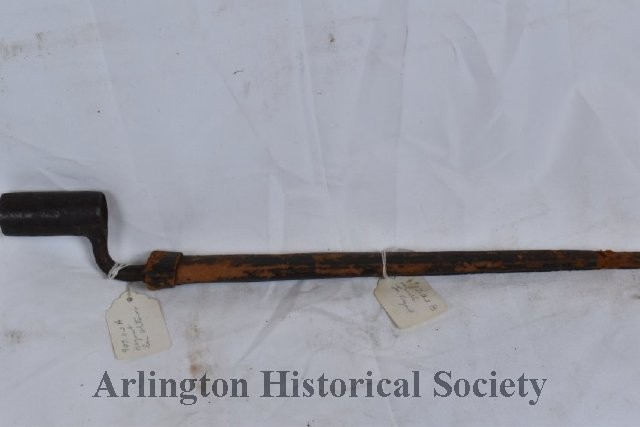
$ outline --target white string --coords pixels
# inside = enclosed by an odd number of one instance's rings
[[[396,247],[388,247],[382,250],[381,249],[382,267],[382,272],[383,278],[388,279],[389,277],[387,271],[387,253],[390,252],[396,252],[400,251],[405,252],[413,252],[413,250],[400,248]]]
[[[107,278],[111,280],[115,279],[115,278],[122,269],[128,266],[128,264],[124,264],[116,262],[112,267],[107,275]]]
[[[387,250],[385,249],[384,248],[381,252],[382,264],[382,270],[383,278],[387,279],[388,278],[387,271],[387,263],[386,254]]]

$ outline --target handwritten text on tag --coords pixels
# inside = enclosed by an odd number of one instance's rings
[[[442,313],[447,310],[447,306],[443,299],[434,291],[424,278],[420,277],[392,277],[380,279],[374,293],[379,302],[392,320],[400,328],[406,328],[421,323],[434,317]]]
[[[156,299],[131,291],[125,291],[114,301],[106,313],[107,322],[115,357],[119,359],[132,359],[160,352],[169,348],[171,344],[170,340],[160,305]]]

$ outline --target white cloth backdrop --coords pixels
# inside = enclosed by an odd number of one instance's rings
[[[554,248],[640,250],[640,2],[634,1],[295,1],[3,1],[0,14],[0,191],[98,189],[106,192],[110,209],[110,246],[115,259],[141,263],[152,248],[202,253],[380,250],[389,246],[425,250]],[[636,425],[640,414],[639,368],[640,279],[635,271],[614,271],[437,277],[428,280],[450,305],[445,315],[405,331],[394,327],[373,296],[376,279],[364,279],[185,286],[152,294],[162,303],[173,346],[168,351],[131,362],[114,360],[104,318],[105,310],[126,287],[101,275],[83,238],[0,238],[0,369],[2,425],[40,425]],[[421,371],[421,398],[263,398],[261,370],[299,370],[301,377],[359,378],[371,369],[374,378],[399,378]],[[250,397],[202,399],[189,407],[172,398],[92,398],[105,370],[112,379],[135,378],[137,370],[155,371],[159,377],[182,379],[206,371],[212,378],[247,378]],[[433,397],[433,374],[450,370],[455,378],[527,377],[548,379],[535,407],[522,398]]]

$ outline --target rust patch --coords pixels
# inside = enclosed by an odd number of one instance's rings
[[[382,261],[380,252],[272,254],[249,254],[198,256],[178,256],[173,253],[158,252],[152,254],[144,272],[164,271],[157,285],[147,273],[145,281],[153,290],[185,283],[234,282],[276,280],[336,278],[345,277],[382,277]],[[603,251],[557,250],[525,250],[521,251],[459,251],[437,252],[390,252],[386,254],[388,275],[444,275],[490,273],[533,272],[583,270],[610,268],[640,268],[640,253]],[[168,265],[160,269],[161,261]],[[175,271],[175,276],[170,275]]]
[[[639,268],[640,254],[635,252],[616,252],[609,250],[598,252],[598,268],[605,269],[622,269]]]
[[[189,352],[189,371],[192,377],[196,378],[202,376],[206,371],[206,366],[202,363],[201,358],[201,352],[197,350]]]
[[[180,259],[183,255],[178,252],[154,251],[149,257],[144,269],[144,281],[148,289],[155,290],[176,286],[176,273]]]
[[[467,262],[462,262],[454,267],[454,271],[457,273],[475,273],[485,271],[493,271],[505,268],[504,262],[498,260],[496,261],[489,261]]]
[[[238,255],[198,256],[184,256],[179,263],[176,275],[176,283],[220,282],[225,281],[255,281],[338,277],[374,276],[378,275],[381,268],[380,256],[378,252],[372,257],[370,253],[308,253],[306,254],[260,254]]]
[[[207,361],[207,355],[209,352],[206,346],[206,337],[203,337],[203,332],[198,322],[197,315],[196,315],[190,320],[189,325],[184,334],[189,347],[188,354],[189,372],[193,378],[198,378],[206,373],[211,371],[211,367]]]

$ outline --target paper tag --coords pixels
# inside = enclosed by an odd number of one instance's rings
[[[132,291],[125,291],[114,301],[106,313],[106,318],[114,354],[117,359],[132,359],[160,352],[169,348],[171,343],[159,302],[155,299]]]
[[[396,277],[380,279],[376,288],[374,294],[381,305],[398,328],[406,328],[416,325],[432,318],[446,311],[447,306],[443,299],[434,291],[424,278],[420,277]]]

